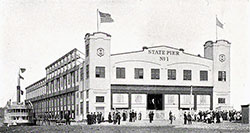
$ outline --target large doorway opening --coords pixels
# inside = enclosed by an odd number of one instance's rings
[[[163,94],[148,94],[147,97],[147,109],[150,110],[163,110]]]

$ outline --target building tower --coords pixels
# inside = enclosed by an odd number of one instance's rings
[[[213,60],[213,105],[213,109],[220,109],[218,108],[224,109],[228,109],[230,106],[230,47],[231,43],[226,40],[217,40],[216,42],[208,41],[205,43],[204,48],[204,57],[209,59]]]
[[[101,32],[96,32],[92,34],[87,33],[85,36],[85,48],[86,52],[85,63],[84,68],[85,66],[85,93],[86,97],[84,97],[84,98],[86,102],[85,106],[86,108],[86,112],[101,112],[105,115],[104,116],[106,120],[108,116],[108,111],[109,113],[111,109],[110,100],[111,91],[110,78],[110,72],[111,74],[110,65],[110,45],[111,35]]]

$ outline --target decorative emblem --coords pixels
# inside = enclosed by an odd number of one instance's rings
[[[97,55],[100,57],[104,56],[104,49],[102,48],[98,48],[97,51]]]
[[[135,101],[137,103],[141,103],[142,101],[142,96],[141,95],[137,95]]]
[[[219,60],[222,62],[223,62],[227,59],[226,58],[224,54],[220,54],[219,56]]]

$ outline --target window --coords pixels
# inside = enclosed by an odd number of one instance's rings
[[[225,98],[218,98],[218,103],[225,103]]]
[[[77,103],[76,114],[79,115],[78,111],[79,105]]]
[[[192,71],[190,70],[184,70],[183,73],[183,80],[191,80],[192,75]]]
[[[90,56],[89,55],[89,44],[86,44],[86,57]]]
[[[160,70],[158,69],[151,69],[151,79],[160,79]]]
[[[99,78],[105,78],[105,67],[96,67],[96,77]]]
[[[83,66],[82,68],[81,66],[80,71],[80,80],[83,80],[84,78]],[[78,75],[77,76],[77,81],[78,79]],[[78,73],[78,71],[76,72]]]
[[[117,67],[116,70],[116,78],[124,79],[125,77],[125,68],[123,68]]]
[[[168,80],[176,80],[176,70],[174,69],[168,69]]]
[[[86,77],[88,80],[89,76],[89,65],[86,65]]]
[[[104,96],[96,96],[96,102],[104,102]]]
[[[143,79],[143,68],[135,68],[135,79]]]
[[[218,81],[226,81],[226,71],[219,71],[218,74]]]
[[[80,102],[80,114],[83,114],[83,102]]]
[[[208,71],[200,71],[200,81],[207,81],[208,79]]]
[[[86,90],[86,98],[89,98],[89,90]]]
[[[78,69],[76,72],[76,80],[78,83],[79,79],[79,75],[78,77],[79,71]],[[80,68],[82,69],[84,68]],[[82,70],[82,71],[83,71],[84,70]]]

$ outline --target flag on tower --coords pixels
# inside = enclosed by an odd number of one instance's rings
[[[100,19],[101,19],[101,23],[110,23],[115,21],[112,19],[110,14],[108,13],[104,13],[99,11]]]
[[[24,81],[24,78],[19,74],[20,79],[23,79]]]
[[[25,68],[20,68],[21,72],[23,73],[27,70]]]
[[[219,21],[217,17],[216,18],[216,25],[223,29],[223,24]]]

